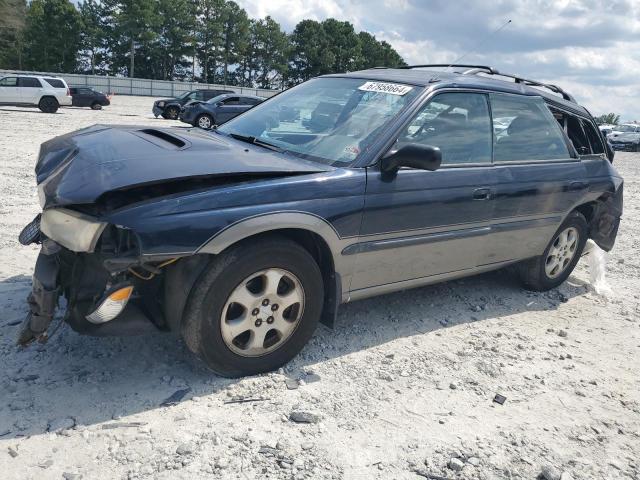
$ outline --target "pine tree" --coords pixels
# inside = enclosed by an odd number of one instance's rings
[[[81,42],[80,33],[81,26],[80,15],[75,6],[68,0],[33,0],[28,7],[26,16],[25,41],[25,56],[24,67],[31,70],[57,72],[75,72],[77,65],[77,57]]]

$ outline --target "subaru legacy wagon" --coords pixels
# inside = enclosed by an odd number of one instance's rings
[[[516,265],[526,289],[549,290],[564,282],[573,270],[589,237],[607,252],[613,247],[622,213],[623,180],[612,165],[613,155],[589,112],[559,87],[505,74],[486,66],[454,65],[442,71],[440,64],[396,69],[381,68],[315,78],[271,98],[214,130],[97,125],[44,142],[35,168],[42,211],[21,233],[21,243],[41,243],[29,299],[30,311],[20,330],[18,344],[44,340],[61,296],[66,298],[64,320],[77,332],[94,335],[132,335],[154,330],[179,332],[189,349],[220,375],[237,376],[273,370],[293,358],[309,340],[320,321],[332,326],[341,303]]]

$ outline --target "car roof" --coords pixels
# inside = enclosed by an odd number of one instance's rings
[[[590,116],[589,112],[585,108],[574,102],[540,88],[536,88],[522,83],[490,77],[481,74],[482,72],[474,72],[470,74],[457,71],[445,71],[433,69],[403,68],[375,68],[366,70],[356,71],[343,74],[336,74],[324,75],[325,78],[335,77],[360,78],[368,80],[376,80],[386,82],[393,82],[436,89],[451,88],[467,88],[485,90],[523,95],[541,96],[550,102],[567,109],[575,111],[580,114]]]
[[[248,94],[234,93],[226,93],[219,95],[213,98],[225,97],[223,98],[232,97],[237,97],[248,98],[264,100],[264,99],[265,98],[257,96]]]
[[[51,79],[64,80],[64,78],[51,75],[32,74],[12,73],[4,73],[0,75],[0,78],[11,77],[25,77],[44,78]]]

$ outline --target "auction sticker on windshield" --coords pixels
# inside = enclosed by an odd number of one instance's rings
[[[363,91],[385,93],[403,96],[414,88],[410,86],[392,83],[378,82],[369,81],[365,83],[361,86],[357,88]]]

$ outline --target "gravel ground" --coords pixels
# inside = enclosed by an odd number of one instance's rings
[[[162,334],[140,338],[82,338],[63,325],[49,343],[20,351],[14,345],[17,323],[23,319],[37,247],[19,247],[16,235],[39,210],[33,172],[39,144],[54,136],[96,123],[166,125],[177,123],[151,117],[152,98],[115,97],[112,106],[100,111],[67,108],[52,116],[28,109],[0,108],[0,361],[0,465],[3,479],[141,478],[406,479],[432,478],[499,479],[595,479],[640,478],[640,181],[640,154],[618,153],[615,164],[626,179],[625,216],[615,249],[608,257],[608,279],[614,293],[604,298],[593,291],[584,259],[568,282],[556,290],[542,294],[523,291],[510,272],[498,272],[343,305],[334,331],[321,327],[301,355],[280,372],[237,380],[220,379],[196,364],[176,337]],[[170,405],[162,404],[177,391],[185,396]],[[503,406],[492,401],[496,392],[507,397]]]

